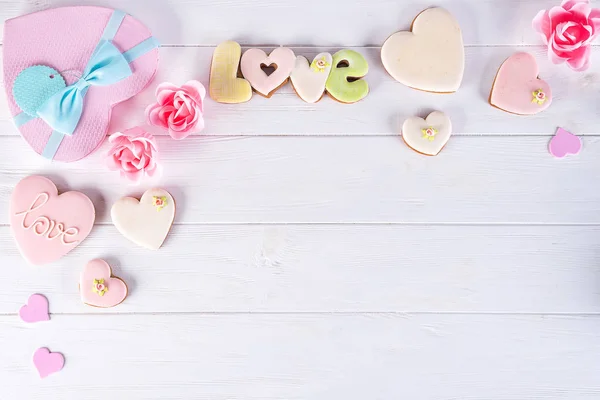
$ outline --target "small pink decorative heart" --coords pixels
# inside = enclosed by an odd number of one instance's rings
[[[56,187],[53,182],[42,176],[29,176],[18,183],[13,191],[10,204],[10,224],[13,235],[23,256],[31,263],[35,265],[40,265],[56,261],[79,245],[89,234],[93,226],[95,218],[95,212],[93,204],[89,198],[80,192],[67,192],[59,195]]]
[[[546,110],[552,102],[552,92],[548,83],[538,78],[539,68],[535,58],[530,54],[521,52],[515,54],[510,57],[503,63],[498,72],[490,95],[490,104],[505,111],[516,114],[523,115],[532,115]]]
[[[46,297],[40,294],[34,294],[29,297],[27,304],[22,306],[19,311],[19,315],[22,320],[27,323],[32,323],[44,321],[48,321],[50,319],[49,314],[49,305],[48,301]]]
[[[549,144],[549,152],[554,156],[558,158],[562,158],[569,154],[576,155],[581,151],[582,145],[580,138],[567,131],[562,128],[558,128],[555,136],[551,140]]]
[[[113,307],[123,302],[129,292],[124,281],[117,277],[113,277],[111,268],[107,262],[98,258],[89,262],[85,267],[81,275],[79,288],[82,301],[91,306],[105,308]]]
[[[33,361],[36,368],[41,378],[45,378],[51,374],[60,371],[64,366],[64,356],[60,353],[54,353],[50,352],[48,348],[40,348],[34,353],[33,357]]]

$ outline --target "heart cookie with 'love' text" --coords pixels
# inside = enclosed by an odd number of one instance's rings
[[[16,186],[12,194],[10,205],[10,219],[11,231],[24,258],[34,265],[42,265],[56,261],[79,245],[90,233],[95,220],[95,210],[92,202],[87,196],[81,193],[72,191],[58,195],[58,191],[53,182],[43,176],[30,176],[20,181]]]
[[[295,65],[296,58],[294,53],[290,48],[281,47],[274,50],[267,56],[264,51],[255,48],[247,50],[242,56],[240,68],[244,77],[251,85],[256,92],[266,97],[270,97],[277,89],[286,83]],[[268,75],[262,68],[274,68],[275,70]]]
[[[448,141],[452,133],[452,126],[450,118],[445,114],[438,111],[434,111],[425,119],[416,116],[408,119],[404,122],[402,130],[402,137],[406,144],[414,150],[424,155],[435,156],[441,151]]]
[[[535,58],[529,53],[520,52],[513,55],[504,62],[497,73],[491,92],[489,101],[491,105],[508,112],[521,115],[531,115],[539,113],[547,109],[552,104],[552,92],[549,84],[538,77],[539,73],[539,68]]]
[[[419,14],[413,22],[412,32],[398,32],[389,37],[382,46],[381,56],[384,67],[393,78],[407,86],[420,90],[439,93],[450,93],[455,92],[459,89],[463,77],[465,61],[464,48],[461,29],[456,19],[447,10],[440,8],[430,8]]]
[[[116,228],[127,238],[138,245],[154,250],[159,249],[166,238],[174,221],[175,213],[175,203],[173,197],[165,190],[156,188],[148,190],[144,193],[139,201],[135,198],[131,197],[125,197],[120,199],[112,206],[111,213],[112,220]]]
[[[127,296],[128,292],[128,288],[124,281],[119,278],[112,275],[112,270],[108,263],[101,259],[96,259],[88,262],[80,276],[79,288],[81,298],[84,303],[94,307],[107,308],[113,307],[123,302]]]

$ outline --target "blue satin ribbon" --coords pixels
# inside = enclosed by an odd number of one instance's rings
[[[38,116],[48,124],[53,130],[69,136],[73,134],[80,120],[83,110],[84,98],[90,86],[107,86],[118,82],[133,74],[128,62],[121,52],[109,41],[103,40],[96,49],[87,65],[82,78],[72,85],[66,87],[48,99],[37,111]]]

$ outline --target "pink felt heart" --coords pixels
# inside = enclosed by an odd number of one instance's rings
[[[539,70],[538,64],[533,56],[527,53],[516,53],[509,58],[503,63],[498,72],[490,96],[490,103],[494,106],[511,113],[523,115],[532,115],[543,111],[549,107],[552,102],[552,92],[548,83],[538,78]]]
[[[89,234],[93,226],[95,218],[95,210],[93,204],[89,198],[80,192],[67,192],[59,195],[56,187],[53,182],[42,176],[30,176],[20,181],[16,186],[12,194],[10,205],[10,221],[11,229],[20,250],[25,259],[36,266],[56,261],[79,245]]]
[[[563,129],[564,128],[559,128],[556,133],[556,134],[551,140],[549,146],[549,150],[552,155],[558,158],[562,158],[569,154],[576,155],[581,151],[582,145],[580,138]]]
[[[41,378],[45,378],[51,374],[60,371],[64,366],[64,356],[60,353],[54,353],[50,352],[48,348],[40,348],[34,353],[33,357],[33,361],[36,368]]]
[[[19,311],[19,315],[22,320],[27,323],[32,323],[44,321],[48,321],[50,319],[49,314],[49,305],[48,301],[46,297],[40,294],[34,294],[29,297],[27,304],[22,306]]]
[[[85,267],[81,275],[79,288],[82,301],[87,304],[92,306],[104,308],[114,307],[124,301],[128,293],[127,285],[119,278],[113,277],[111,267],[104,260],[96,259],[89,262]]]

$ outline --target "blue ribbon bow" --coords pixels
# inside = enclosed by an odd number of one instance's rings
[[[84,98],[90,86],[108,86],[132,75],[132,70],[126,57],[108,40],[102,40],[96,48],[87,65],[82,78],[72,85],[66,87],[48,99],[37,111],[38,116],[48,124],[55,131],[71,136],[77,127],[83,111]]]

